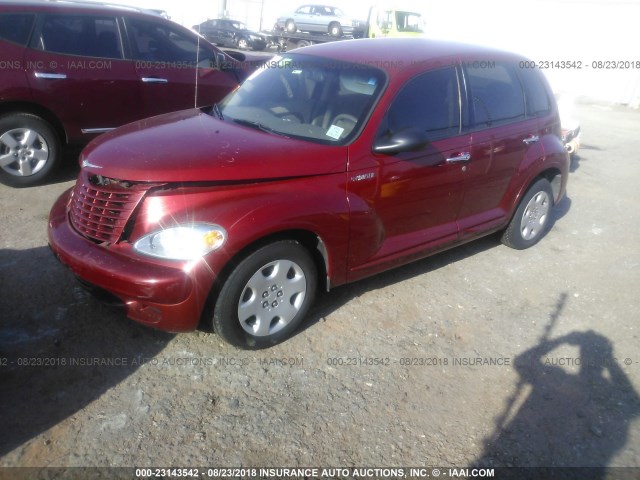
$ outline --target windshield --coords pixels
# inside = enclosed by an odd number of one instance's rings
[[[239,124],[276,134],[321,143],[342,145],[355,139],[366,121],[385,83],[385,75],[381,70],[362,64],[355,64],[297,54],[275,57],[252,75],[219,105],[225,121],[234,121]]]
[[[397,11],[396,16],[397,30],[401,32],[424,33],[424,29],[423,22],[421,15],[418,13],[402,11]]]

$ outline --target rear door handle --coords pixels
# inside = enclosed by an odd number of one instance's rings
[[[167,79],[154,77],[143,77],[142,80],[143,84],[144,83],[166,84],[169,83]]]
[[[447,158],[446,161],[448,163],[468,162],[471,158],[471,154],[466,152],[462,153],[461,153],[456,156]]]
[[[66,79],[67,75],[65,74],[51,73],[35,72],[35,77],[41,79]]]
[[[537,143],[540,139],[541,138],[537,135],[530,135],[530,136],[524,139],[523,140],[524,143],[528,145],[532,145],[530,144]]]

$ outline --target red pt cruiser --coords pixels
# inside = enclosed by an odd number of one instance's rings
[[[551,208],[565,193],[569,161],[561,140],[557,107],[544,77],[520,56],[478,47],[416,39],[366,39],[318,45],[274,58],[218,105],[168,114],[130,124],[94,140],[81,154],[82,169],[75,187],[62,195],[50,211],[49,238],[54,254],[94,291],[117,298],[133,320],[169,331],[189,331],[206,321],[226,340],[245,349],[270,346],[289,336],[303,319],[318,289],[339,286],[497,231],[503,231],[503,243],[520,250],[539,242],[550,222]]]

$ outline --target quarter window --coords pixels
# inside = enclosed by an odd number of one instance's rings
[[[544,115],[550,112],[551,108],[551,103],[540,72],[534,69],[523,68],[518,72],[525,88],[526,96],[527,116],[537,116]]]
[[[81,56],[118,59],[122,58],[122,49],[116,19],[111,17],[99,17],[75,15],[50,15],[45,18],[40,36],[39,47],[44,50],[57,53]]]
[[[411,80],[400,92],[394,100],[387,114],[387,119],[382,134],[390,135],[406,129],[416,128],[423,132],[426,132],[431,139],[437,139],[457,135],[460,131],[460,100],[457,74],[454,68],[441,69],[423,74]]]
[[[465,71],[471,106],[472,125],[476,127],[488,127],[498,124],[523,119],[525,115],[524,97],[522,88],[513,68],[505,64],[483,62],[477,66],[466,66]]]

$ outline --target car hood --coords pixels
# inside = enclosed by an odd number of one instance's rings
[[[346,171],[347,157],[347,147],[324,145],[279,136],[214,118],[198,109],[193,109],[154,117],[123,126],[92,141],[84,150],[80,159],[83,170],[106,177],[127,181],[154,182],[192,182],[239,181],[312,176]]]

